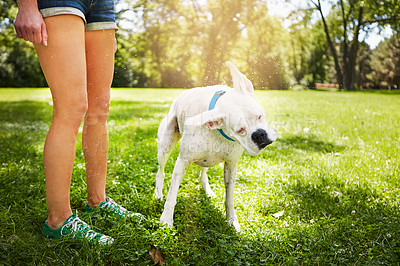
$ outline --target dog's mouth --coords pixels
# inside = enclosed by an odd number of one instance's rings
[[[260,150],[264,149],[265,147],[272,143],[271,141],[270,143],[266,143],[258,144],[256,145],[258,146]]]
[[[275,139],[270,138],[266,131],[263,129],[258,129],[254,132],[253,132],[251,136],[252,140],[257,146],[260,150],[264,149],[264,148],[272,143]]]

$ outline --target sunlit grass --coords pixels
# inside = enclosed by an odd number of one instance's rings
[[[235,191],[235,205],[242,231],[239,235],[225,223],[223,165],[209,169],[210,183],[217,195],[215,199],[206,198],[198,178],[199,167],[194,165],[189,168],[179,191],[175,215],[175,227],[171,230],[157,223],[164,205],[153,198],[156,170],[156,136],[158,125],[172,102],[183,90],[171,90],[113,89],[109,120],[110,148],[107,187],[108,194],[129,209],[141,212],[149,219],[143,224],[90,217],[82,213],[86,197],[84,159],[79,142],[71,189],[72,208],[85,220],[97,229],[116,238],[116,243],[109,249],[95,248],[73,241],[51,241],[41,238],[41,227],[47,215],[46,208],[42,156],[44,139],[51,120],[51,96],[47,89],[24,90],[2,89],[0,93],[0,143],[1,147],[0,210],[0,260],[6,264],[152,264],[148,252],[152,243],[165,253],[169,265],[192,264],[198,265],[215,264],[219,265],[306,264],[396,264],[400,258],[399,165],[400,115],[398,111],[400,96],[371,93],[351,93],[302,91],[256,92],[257,99],[265,109],[269,122],[279,131],[279,140],[257,157],[244,154],[239,164],[237,185]],[[174,162],[178,153],[177,147],[166,166],[167,178],[163,192],[167,193]],[[284,211],[281,217],[275,218],[273,214]]]

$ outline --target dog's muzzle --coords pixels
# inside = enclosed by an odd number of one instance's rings
[[[261,129],[258,129],[254,132],[252,133],[251,137],[253,141],[258,147],[260,150],[264,148],[268,145],[275,141],[276,139],[276,133],[274,132],[275,134],[268,134],[265,130],[260,128]]]

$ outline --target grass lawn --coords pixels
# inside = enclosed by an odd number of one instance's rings
[[[207,198],[198,179],[199,166],[190,166],[178,194],[174,226],[171,230],[158,222],[164,204],[152,198],[157,168],[156,153],[156,135],[158,126],[173,100],[182,90],[113,89],[109,120],[110,144],[107,192],[115,200],[130,209],[144,214],[148,219],[141,224],[87,215],[83,212],[86,196],[84,160],[80,143],[78,143],[71,190],[71,202],[73,210],[94,228],[115,238],[115,243],[110,247],[92,247],[86,243],[72,240],[47,240],[41,236],[41,227],[47,216],[42,156],[44,140],[51,121],[51,98],[47,89],[0,89],[0,264],[12,265],[29,264],[116,264],[153,265],[149,254],[150,246],[155,245],[163,252],[169,265],[258,265],[281,264],[285,265],[308,264],[334,265],[397,264],[400,260],[400,174],[399,170],[400,154],[400,94],[299,91],[257,91],[256,97],[267,113],[267,119],[279,132],[279,139],[256,158],[244,153],[239,165],[237,185],[235,191],[235,205],[242,231],[237,233],[225,223],[223,172],[222,164],[209,169],[210,183],[217,195],[215,199]],[[164,195],[168,190],[172,170],[178,151],[176,147],[167,165]]]

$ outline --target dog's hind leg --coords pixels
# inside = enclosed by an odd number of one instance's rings
[[[240,231],[240,226],[234,208],[234,190],[237,173],[237,163],[231,163],[225,162],[224,169],[224,178],[226,193],[225,208],[226,206],[226,216],[228,224],[232,226],[238,231]]]
[[[206,167],[202,167],[201,170],[200,175],[200,179],[202,186],[206,193],[208,197],[216,198],[216,195],[209,185],[209,181],[207,173],[208,168]]]
[[[177,120],[175,116],[171,117],[167,116],[162,121],[159,128],[158,133],[157,156],[159,166],[156,178],[155,198],[162,199],[163,195],[163,185],[165,176],[164,171],[165,165],[171,152],[181,137],[178,128]]]

